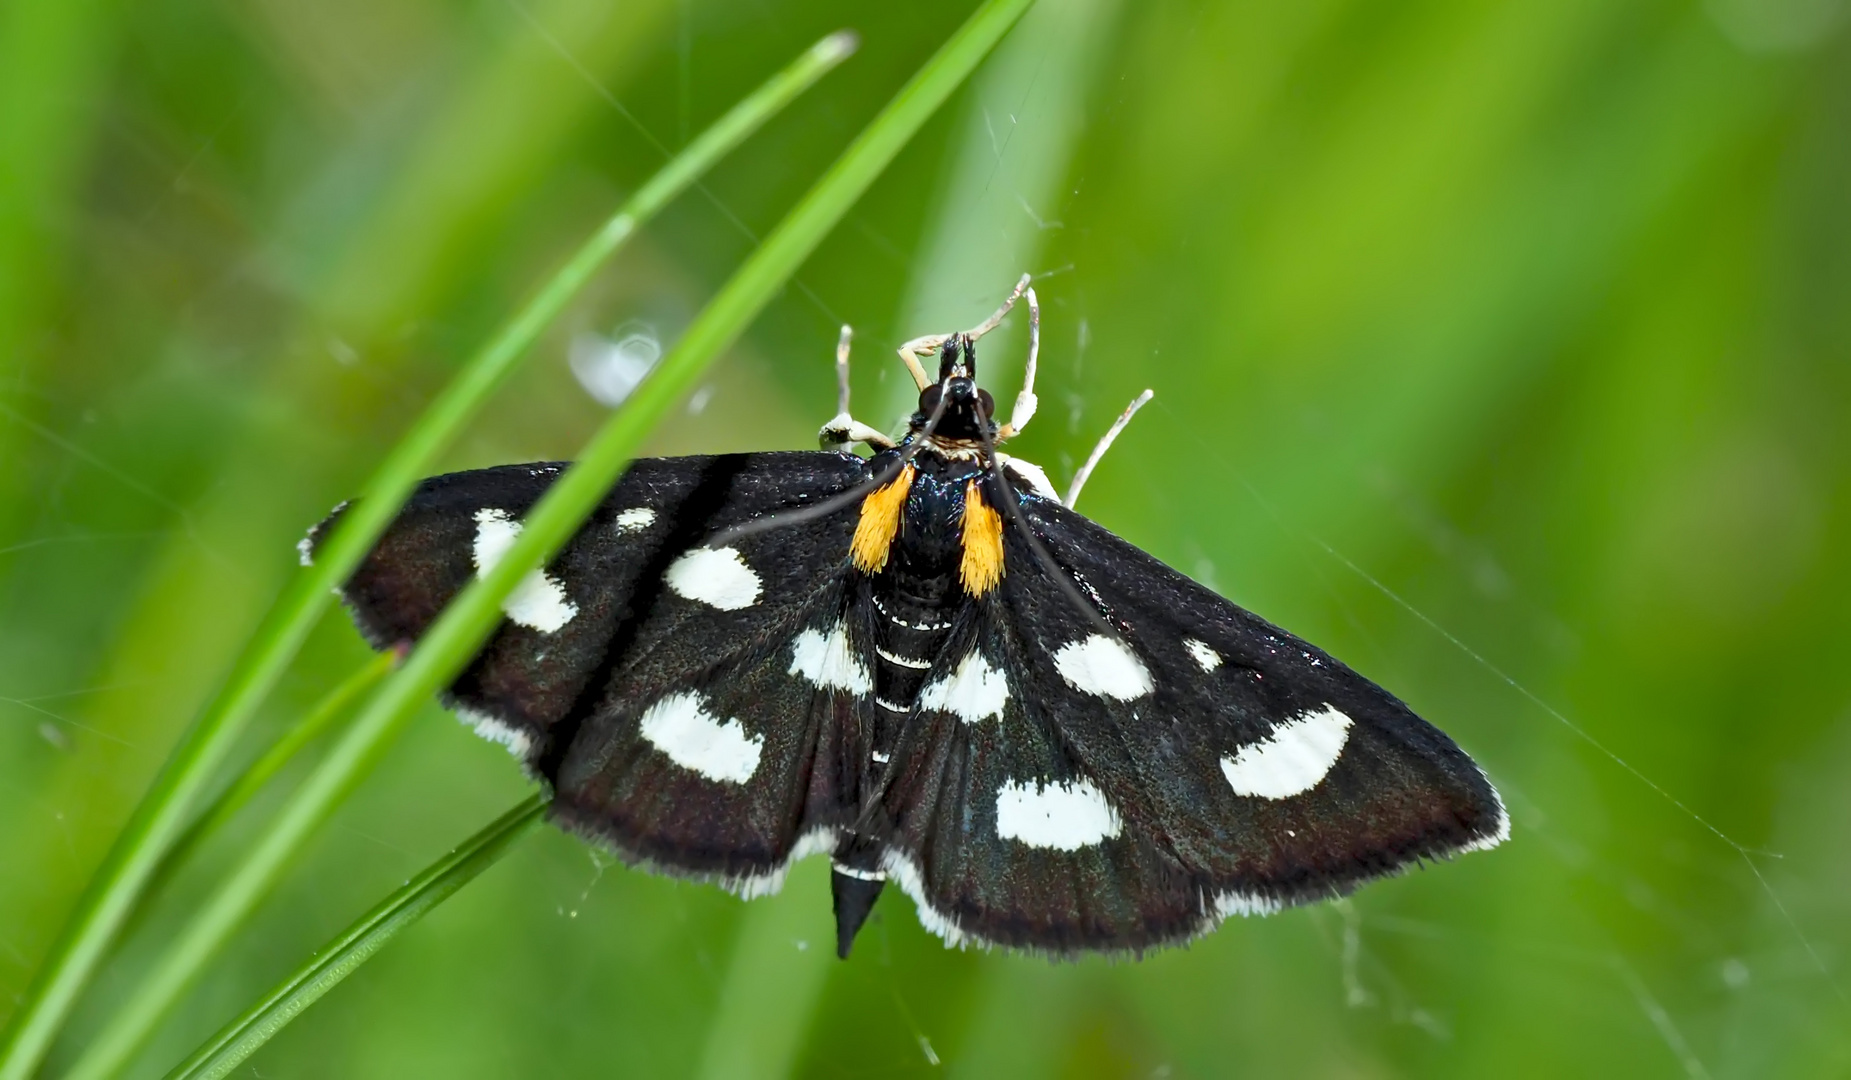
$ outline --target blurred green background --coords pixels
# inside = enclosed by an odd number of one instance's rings
[[[884,423],[907,406],[898,341],[977,321],[1027,268],[1045,305],[1040,419],[1013,448],[1063,482],[1122,404],[1147,385],[1158,395],[1098,471],[1082,509],[1174,565],[1341,656],[1403,697],[1484,762],[1514,811],[1508,845],[1368,888],[1351,901],[1244,922],[1140,963],[1061,963],[943,949],[890,889],[850,963],[833,959],[824,864],[812,859],[777,898],[757,901],[631,872],[546,828],[286,1031],[251,1063],[262,1077],[629,1075],[981,1076],[1851,1076],[1851,258],[1851,37],[1846,0],[1310,0],[1193,4],[1042,0],[653,441],[660,453],[809,446],[832,406],[834,328],[857,327],[857,413]],[[864,48],[649,228],[558,325],[445,467],[568,456],[603,415],[567,358],[625,336],[668,341],[855,132],[965,16],[969,6],[572,0],[190,3],[13,0],[0,11],[0,1015],[11,1007],[115,829],[289,573],[301,532],[354,487],[448,372],[668,152],[825,31],[856,28]],[[159,1072],[361,911],[526,791],[515,766],[432,706],[141,1060],[138,1076]],[[241,841],[236,828],[137,925],[52,1058],[53,1075]],[[359,663],[366,650],[334,613],[263,718],[273,732]],[[1015,393],[1020,320],[985,351],[997,398]]]

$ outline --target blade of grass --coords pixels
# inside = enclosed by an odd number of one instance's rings
[[[526,575],[556,553],[610,488],[653,425],[676,404],[710,363],[735,339],[926,120],[968,75],[1028,6],[1031,0],[987,0],[923,66],[772,232],[693,322],[686,334],[588,443],[579,458],[543,496],[525,520],[519,539],[492,568],[464,589],[419,641],[405,664],[380,688],[365,711],[305,781],[222,888],[212,896],[87,1049],[66,1080],[90,1080],[115,1075],[276,879],[286,862],[376,762],[413,713],[463,669],[501,619],[500,605]]]
[[[168,851],[147,888],[150,893],[196,849],[219,830],[307,745],[320,737],[349,715],[355,703],[389,673],[402,657],[396,650],[380,653],[335,687],[238,776],[194,821]]]
[[[537,794],[515,807],[402,886],[334,939],[316,951],[313,959],[212,1037],[168,1074],[169,1080],[214,1080],[228,1075],[261,1046],[414,923],[504,856],[539,818],[547,802]]]
[[[330,602],[333,588],[348,577],[436,456],[469,421],[545,327],[609,257],[647,220],[738,144],[855,49],[854,36],[840,32],[824,39],[726,114],[646,183],[463,368],[411,427],[361,491],[363,497],[322,550],[315,566],[294,578],[260,624],[219,691],[178,744],[94,874],[11,1019],[0,1045],[0,1080],[26,1080],[39,1063],[209,781]]]
[[[213,836],[299,752],[342,719],[351,717],[353,705],[391,671],[404,655],[396,650],[378,654],[327,694],[225,788],[168,849],[144,887],[144,897],[156,895],[200,846]],[[128,936],[137,931],[150,906],[144,902],[132,908],[119,936]]]

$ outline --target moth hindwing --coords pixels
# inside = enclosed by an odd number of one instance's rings
[[[922,393],[906,435],[894,442],[843,413],[823,429],[829,450],[638,460],[563,550],[504,602],[505,622],[447,692],[444,701],[553,789],[552,818],[640,866],[720,883],[747,897],[776,891],[793,860],[824,851],[832,858],[838,950],[845,957],[886,882],[912,897],[922,923],[946,939],[1064,954],[1090,950],[1136,953],[1201,934],[1222,919],[1340,895],[1375,876],[1502,841],[1509,824],[1496,792],[1471,758],[1386,691],[1319,650],[1191,581],[1062,504],[1041,472],[996,450],[1035,410],[1031,385],[1005,425],[976,383],[976,341],[979,331],[924,339],[902,349]],[[462,586],[499,560],[562,465],[544,462],[427,479],[342,591],[364,635],[380,649],[416,639]],[[867,459],[838,449],[852,439],[877,451]],[[918,352],[937,354],[936,381],[918,363]],[[311,558],[333,517],[305,541]]]

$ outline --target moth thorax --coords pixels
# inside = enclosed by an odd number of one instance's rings
[[[851,545],[851,554],[854,565],[865,573],[879,573],[886,565],[890,550],[899,530],[901,517],[914,476],[914,467],[909,464],[902,468],[897,477],[865,498],[860,506],[860,516]]]
[[[1002,525],[1000,515],[984,501],[978,479],[971,479],[966,484],[964,504],[960,574],[965,590],[973,597],[980,597],[994,589],[1004,574],[1004,558],[1002,542]]]

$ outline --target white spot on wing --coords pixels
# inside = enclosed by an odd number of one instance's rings
[[[968,724],[975,724],[990,718],[1000,718],[1009,696],[1007,681],[1003,673],[991,667],[979,650],[972,648],[953,673],[926,686],[919,699],[921,706],[949,711]]]
[[[738,550],[731,547],[713,548],[699,547],[684,553],[668,569],[664,578],[672,591],[685,598],[704,603],[721,610],[739,610],[755,604],[761,592],[761,579],[745,562]]]
[[[656,511],[647,507],[637,507],[624,510],[617,515],[614,522],[617,532],[638,532],[653,524],[657,516]]]
[[[839,621],[826,633],[813,629],[804,630],[795,640],[789,674],[801,675],[820,688],[834,688],[866,695],[872,688],[872,681],[866,668],[850,648],[845,625]]]
[[[1118,835],[1122,826],[1118,813],[1093,784],[1084,778],[1072,781],[1058,781],[1045,785],[1036,780],[1032,786],[1006,781],[999,790],[997,797],[997,832],[1001,838],[1017,840],[1031,846],[1066,851],[1072,851]]]
[[[473,561],[478,574],[485,573],[495,565],[518,538],[522,527],[506,510],[498,508],[484,508],[476,511],[474,517],[477,527],[473,543]]]
[[[1222,771],[1237,795],[1279,799],[1300,794],[1316,786],[1333,767],[1345,745],[1353,721],[1335,707],[1327,706],[1277,726],[1268,738],[1242,748],[1232,757],[1221,758]]]
[[[537,568],[525,576],[502,603],[502,611],[515,623],[547,633],[557,632],[578,614],[577,606],[569,600],[561,583]],[[478,576],[485,575],[511,548],[522,531],[522,525],[501,508],[483,508],[474,514],[477,527],[473,543],[472,557]]]
[[[1223,661],[1219,653],[1204,642],[1192,638],[1184,640],[1184,645],[1191,657],[1204,672],[1211,672],[1220,666]]]
[[[762,737],[749,734],[736,719],[720,720],[709,713],[701,695],[690,691],[666,695],[644,712],[639,723],[642,736],[677,764],[713,780],[742,784],[751,778],[759,763],[763,745]]]
[[[1062,678],[1076,689],[1097,696],[1129,701],[1150,693],[1153,687],[1149,671],[1121,640],[1101,634],[1094,634],[1084,639],[1064,646],[1055,655],[1055,665]]]

